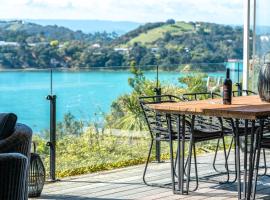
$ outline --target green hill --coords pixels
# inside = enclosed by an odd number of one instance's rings
[[[137,65],[143,66],[154,65],[158,65],[166,67],[177,66],[184,66],[187,64],[192,69],[202,68],[202,66],[207,66],[202,70],[217,70],[212,67],[208,67],[205,63],[221,63],[225,62],[229,59],[242,59],[243,51],[242,47],[243,39],[243,32],[242,28],[211,23],[199,22],[176,22],[172,19],[165,22],[147,23],[119,37],[112,33],[105,33],[86,34],[81,31],[73,31],[65,27],[53,26],[44,26],[22,21],[0,21],[0,42],[0,62],[0,68],[26,68],[30,67],[35,68],[60,67],[71,68],[129,66],[131,61],[135,61]],[[223,67],[222,63],[221,65],[214,65]]]
[[[16,20],[12,21],[0,21],[0,40],[4,41],[17,42],[26,42],[30,43],[45,42],[49,42],[52,40],[57,40],[63,42],[74,40],[93,43],[100,42],[104,43],[112,40],[116,36],[109,33],[100,33],[90,34],[92,33],[87,34],[80,31],[73,31],[65,27],[54,25],[48,25],[44,26],[33,23],[27,22],[20,20]]]
[[[114,41],[116,46],[134,48],[134,46],[140,46],[141,48],[152,49],[152,53],[161,58],[160,65],[168,66],[176,64],[182,64],[193,63],[193,65],[200,63],[221,63],[226,61],[231,58],[236,59],[242,59],[243,52],[242,48],[243,36],[243,31],[241,27],[233,27],[219,24],[200,22],[176,22],[173,20],[169,20],[166,22],[151,23],[140,27],[118,38]],[[152,64],[155,62],[148,62],[151,60],[151,54],[148,50],[147,59],[143,59],[143,62],[135,57],[135,60],[141,64]]]
[[[182,34],[187,32],[191,32],[195,30],[193,25],[188,23],[182,22],[177,22],[174,24],[165,24],[159,27],[151,29],[144,33],[142,33],[135,37],[130,40],[127,44],[129,46],[133,45],[135,43],[140,43],[144,45],[150,45],[157,41],[158,39],[162,39],[166,34],[170,34],[173,36],[181,35]]]

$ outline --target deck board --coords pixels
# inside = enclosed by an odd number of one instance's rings
[[[55,183],[47,184],[45,186],[41,197],[36,199],[45,200],[59,199],[68,200],[109,200],[132,199],[155,200],[159,199],[170,200],[176,199],[195,200],[232,200],[237,199],[237,193],[236,184],[219,184],[220,180],[224,180],[225,176],[208,176],[214,174],[214,170],[212,168],[212,162],[213,154],[205,154],[202,156],[198,156],[198,168],[200,181],[198,190],[187,195],[179,195],[173,194],[171,188],[162,188],[146,186],[142,180],[142,176],[144,165],[133,166],[125,168],[102,172],[67,178]],[[170,183],[170,163],[162,163],[160,164],[154,163],[150,165],[148,179],[152,183]],[[270,199],[270,177],[259,177],[258,192],[257,199]],[[233,156],[231,156],[230,167],[232,170]],[[218,164],[222,167],[222,159],[219,159]],[[194,185],[194,182],[191,183],[191,189]],[[270,155],[267,155],[268,160],[270,159]],[[222,157],[221,153],[219,156]]]

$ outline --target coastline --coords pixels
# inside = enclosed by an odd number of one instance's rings
[[[0,73],[3,72],[44,72],[54,70],[52,71],[59,72],[81,72],[102,71],[106,72],[125,71],[123,72],[128,71],[130,70],[130,66],[122,66],[118,67],[105,67],[81,68],[77,67],[65,68],[32,68],[34,67],[28,68],[16,68],[10,69],[0,68]],[[204,71],[199,69],[197,70],[184,70],[179,67],[178,67],[173,68],[172,66],[170,70],[170,67],[159,67],[159,72],[170,72],[189,73],[210,73],[214,72],[219,73],[226,71],[221,70],[215,71],[217,70],[212,70]],[[156,66],[149,66],[145,67],[138,67],[144,71],[151,72],[156,72]]]

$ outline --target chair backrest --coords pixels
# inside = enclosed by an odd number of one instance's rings
[[[221,118],[214,117],[200,116],[196,116],[195,121],[195,127],[198,129],[205,131],[217,130],[221,130],[222,128],[222,122]],[[206,99],[212,99],[221,97],[222,96],[217,93],[211,92],[200,92],[196,93],[186,93],[182,95],[182,99],[186,101],[194,101]]]
[[[253,95],[257,95],[257,93],[250,90],[241,90],[240,93],[243,95],[248,96]],[[234,97],[239,96],[238,93],[240,92],[237,90],[236,90],[232,92],[233,96]]]
[[[221,97],[221,95],[217,93],[211,92],[200,92],[196,93],[186,93],[182,95],[183,100],[189,101],[196,100],[201,100],[210,98],[214,99],[215,98]]]
[[[231,119],[225,118],[223,118],[223,123],[224,127],[228,128],[226,129],[231,129],[231,130],[233,129],[232,125],[233,126],[231,123]],[[257,95],[257,93],[250,90],[240,90],[240,94],[242,95],[249,96],[253,95]],[[233,97],[235,97],[239,96],[238,93],[239,95],[239,91],[237,90],[233,91],[232,90]],[[245,122],[243,121],[245,120],[239,120],[239,125],[240,127],[244,127]],[[248,125],[251,126],[251,124]]]
[[[139,100],[142,109],[144,114],[145,119],[147,123],[148,128],[152,138],[154,138],[158,135],[164,136],[168,135],[168,125],[167,121],[166,116],[165,114],[157,113],[152,109],[148,106],[151,104],[161,103],[172,102],[178,102],[182,100],[178,97],[171,95],[161,95],[159,96],[148,96],[140,97]]]

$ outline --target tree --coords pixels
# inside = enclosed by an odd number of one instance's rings
[[[156,59],[155,55],[151,52],[150,51],[146,53],[140,61],[140,66],[147,66],[156,65]]]
[[[107,57],[108,57],[108,61],[105,64],[106,67],[121,66],[122,66],[123,60],[124,59],[122,54],[119,53],[114,51],[109,51]]]
[[[176,23],[174,19],[169,19],[165,22],[168,24],[175,24]]]
[[[130,57],[132,61],[133,59],[136,63],[140,63],[140,62],[143,57],[147,52],[146,48],[137,43],[134,43],[134,44],[131,51],[130,52]]]

